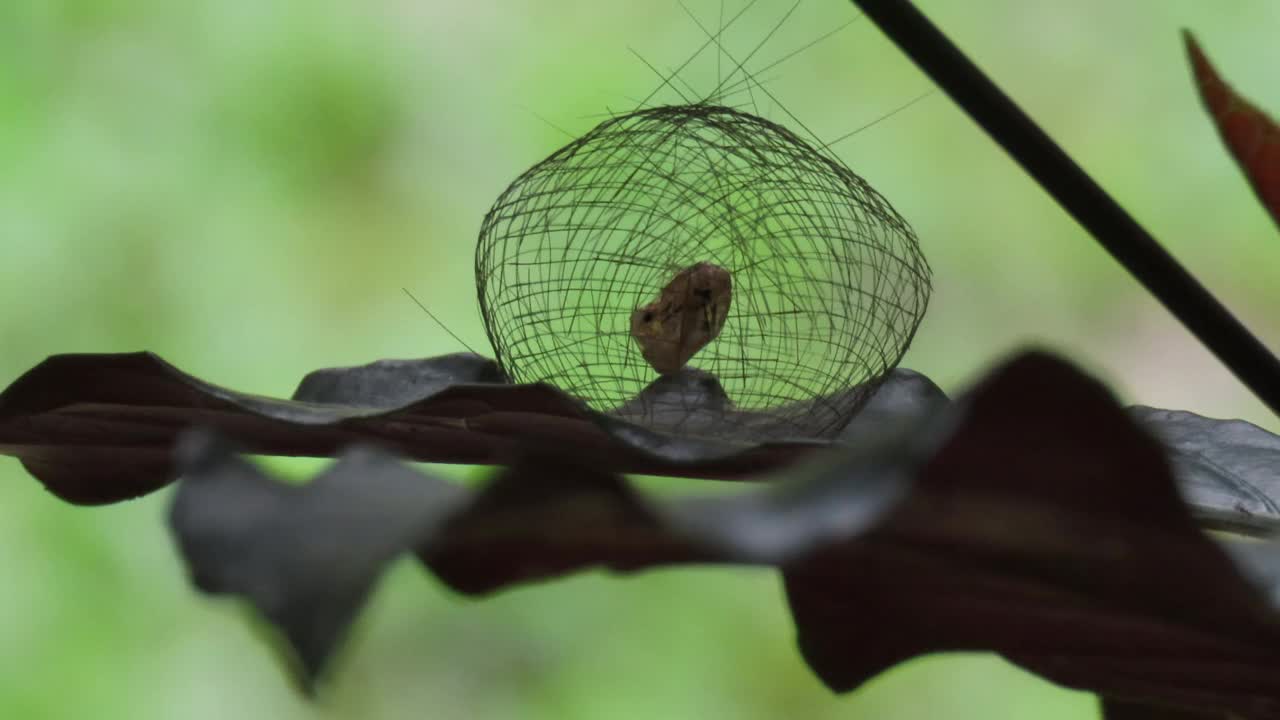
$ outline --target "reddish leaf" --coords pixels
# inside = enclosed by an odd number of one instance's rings
[[[1234,91],[1217,73],[1189,31],[1184,31],[1184,38],[1195,78],[1202,98],[1221,135],[1260,199],[1276,221],[1280,224],[1280,129],[1266,113]]]

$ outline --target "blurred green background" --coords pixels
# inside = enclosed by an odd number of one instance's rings
[[[192,374],[241,390],[284,396],[311,369],[460,350],[399,291],[408,287],[473,347],[486,348],[475,304],[471,252],[481,217],[508,182],[567,139],[552,124],[577,134],[649,93],[656,79],[629,47],[661,69],[677,65],[703,38],[675,2],[324,0],[4,0],[0,13],[0,385],[54,352],[153,350]],[[10,458],[0,460],[0,717],[59,718],[525,718],[1095,718],[1093,696],[1058,689],[985,655],[939,656],[899,666],[850,696],[834,697],[804,668],[797,654],[778,581],[767,572],[721,569],[663,571],[621,579],[593,573],[472,602],[453,596],[408,560],[397,565],[374,598],[322,704],[301,702],[234,603],[206,600],[188,588],[163,525],[167,493],[108,508],[78,510],[53,499]],[[1191,88],[1177,30],[1191,26],[1229,78],[1264,106],[1280,108],[1272,71],[1280,5],[1270,1],[918,0],[924,9],[1263,338],[1280,338],[1273,300],[1280,241],[1218,142]],[[1013,349],[1038,343],[1063,351],[1110,381],[1126,401],[1278,424],[939,93],[836,146],[841,156],[913,222],[936,274],[932,307],[905,362],[954,391]],[[762,76],[778,99],[820,136],[832,139],[887,113],[930,85],[865,19]],[[750,63],[758,68],[857,15],[842,0],[807,0]],[[788,9],[787,0],[763,0],[728,33],[729,49],[745,57]],[[702,91],[714,86],[715,64],[702,63],[685,78]],[[714,25],[719,2],[692,0],[692,10]],[[759,112],[789,123],[770,101]]]

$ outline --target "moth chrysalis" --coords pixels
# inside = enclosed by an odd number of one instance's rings
[[[631,316],[631,334],[638,344],[645,360],[660,374],[674,373],[686,365],[690,358],[718,336],[724,325],[730,307],[732,284],[730,273],[722,267],[706,262],[700,262],[679,272],[661,291],[656,300],[634,310]]]

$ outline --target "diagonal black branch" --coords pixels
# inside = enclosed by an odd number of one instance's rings
[[[1079,223],[1262,401],[1280,416],[1280,361],[1040,128],[908,0],[853,0],[878,26]]]

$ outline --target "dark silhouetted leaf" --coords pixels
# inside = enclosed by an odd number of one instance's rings
[[[1202,99],[1222,137],[1260,199],[1275,221],[1280,222],[1280,130],[1266,113],[1234,91],[1219,75],[1209,61],[1190,32],[1184,32],[1184,38],[1196,82]]]
[[[209,593],[242,595],[280,630],[289,643],[301,686],[309,689],[384,567],[399,554],[416,551],[442,579],[460,592],[479,593],[598,565],[621,570],[719,558],[672,535],[620,477],[568,465],[548,456],[534,456],[505,471],[480,491],[472,491],[410,469],[383,451],[354,447],[311,483],[298,488],[269,478],[205,430],[186,434],[177,451],[182,479],[172,505],[171,525],[196,586]]]
[[[618,419],[589,413],[564,395],[544,386],[504,386],[493,362],[467,353],[420,360],[381,361],[358,367],[324,370],[307,375],[291,402],[235,392],[187,376],[149,353],[117,355],[52,356],[0,393],[0,453],[18,456],[26,468],[59,496],[76,503],[108,503],[145,494],[167,483],[175,476],[169,448],[179,432],[196,424],[213,427],[251,453],[332,457],[353,441],[373,440],[411,459],[442,462],[503,463],[532,447],[558,447],[577,460],[607,470],[700,477],[741,478],[786,464],[827,443],[808,441],[752,446],[656,433]],[[1277,529],[1276,483],[1267,470],[1273,456],[1280,462],[1280,440],[1259,428],[1237,442],[1231,438],[1251,425],[1141,407],[1134,410],[1157,436],[1167,423],[1176,472],[1197,512],[1213,525],[1258,533]],[[946,406],[947,398],[926,376],[899,368],[881,386],[837,439],[841,443]],[[683,402],[698,403],[698,394],[689,392]]]
[[[98,504],[131,498],[157,489],[175,478],[170,449],[180,431],[198,425],[215,429],[248,452],[293,456],[334,456],[352,442],[373,441],[413,460],[453,463],[503,464],[530,448],[557,448],[574,459],[606,470],[691,477],[736,478],[787,464],[820,443],[801,441],[750,445],[664,436],[588,410],[575,399],[546,385],[505,385],[492,362],[469,354],[410,361],[383,361],[360,367],[318,371],[306,377],[292,402],[236,392],[188,376],[150,353],[53,356],[29,371],[0,394],[0,453],[19,457],[27,470],[57,495],[73,503]],[[900,377],[915,387],[920,376],[897,370],[879,389],[891,388]],[[686,393],[689,403],[708,400]]]
[[[1130,411],[1143,427],[1163,442],[1180,488],[1196,515],[1209,526],[1254,534],[1263,534],[1280,531],[1280,438],[1246,421],[1211,419],[1188,412],[1136,406]]]
[[[1126,411],[1099,384],[1051,356],[1032,353],[1001,367],[954,405],[915,391],[918,407],[858,433],[847,447],[828,449],[728,496],[670,498],[643,494],[614,472],[555,453],[526,451],[486,487],[471,491],[421,476],[365,449],[341,461],[309,487],[286,489],[200,439],[175,501],[174,526],[194,574],[205,588],[245,595],[281,626],[313,674],[381,569],[399,552],[415,552],[446,584],[472,595],[592,567],[626,571],[685,563],[738,563],[781,567],[803,655],[828,686],[843,692],[909,656],[944,650],[992,650],[1055,682],[1123,699],[1134,713],[1146,703],[1235,712],[1251,719],[1280,716],[1280,615],[1280,553],[1273,542],[1214,540],[1198,529],[1171,475],[1163,447]],[[1167,418],[1150,417],[1145,422],[1178,427]],[[316,600],[319,586],[333,595]]]
[[[387,563],[393,558],[424,541],[463,499],[463,490],[449,483],[421,476],[387,453],[370,448],[353,448],[305,488],[271,481],[208,432],[194,431],[186,435],[175,453],[184,479],[171,507],[170,521],[195,585],[205,592],[241,594],[285,634],[301,664],[303,684],[308,688]]]
[[[392,410],[426,399],[454,385],[465,384],[503,384],[507,380],[494,360],[470,353],[457,353],[424,360],[383,360],[356,367],[324,369],[307,374],[291,398],[299,402],[334,404]]]
[[[543,580],[587,568],[600,567],[618,571],[632,571],[654,566],[724,559],[721,555],[695,545],[669,531],[661,517],[659,501],[642,497],[624,478],[544,456],[532,456],[504,471],[464,508],[433,541],[417,548],[421,559],[450,587],[466,594],[485,594],[522,582]]]
[[[1280,629],[1266,582],[1280,560],[1272,543],[1253,543],[1255,566],[1233,563],[1238,548],[1226,552],[1197,528],[1171,477],[1161,446],[1120,409],[1101,386],[1047,356],[1027,355],[996,372],[960,403],[956,430],[917,476],[913,494],[870,533],[831,545],[783,570],[802,652],[820,677],[835,690],[851,690],[890,665],[925,652],[989,649],[1060,684],[1140,701],[1273,716],[1280,711]]]
[[[1245,720],[1244,716],[1230,713],[1169,707],[1161,705],[1112,699],[1104,699],[1102,707],[1102,720]]]

